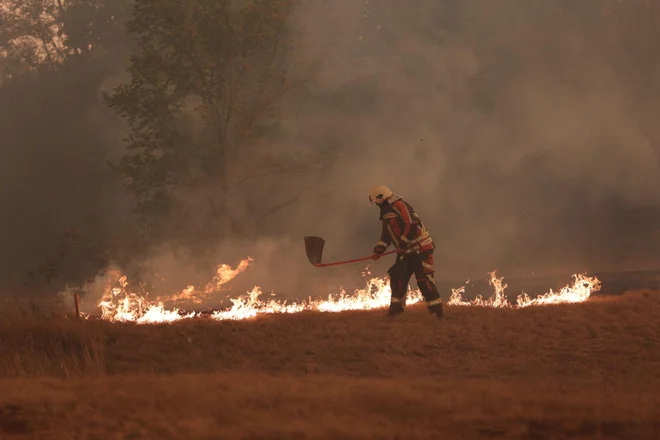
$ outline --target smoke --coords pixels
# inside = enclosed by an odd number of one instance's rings
[[[78,225],[86,215],[110,211],[116,213],[120,212],[121,187],[107,167],[110,152],[122,144],[110,142],[102,133],[111,132],[116,126],[116,119],[100,109],[100,102],[87,104],[80,103],[95,96],[85,96],[88,90],[72,85],[83,77],[72,74],[68,84],[45,78],[39,88],[29,81],[1,94],[0,130],[3,134],[0,149],[4,158],[0,163],[1,187],[0,198],[5,214],[0,222],[4,255],[2,267],[8,272],[2,282],[19,283],[27,271],[32,268],[57,246],[56,238],[64,229]]]
[[[253,285],[301,296],[324,286],[355,285],[367,263],[319,270],[306,263],[302,236],[319,235],[327,240],[324,260],[333,261],[368,256],[379,235],[378,211],[366,203],[369,189],[378,184],[387,184],[414,206],[436,240],[437,278],[456,281],[483,276],[495,267],[508,277],[522,274],[630,269],[654,263],[651,241],[658,212],[657,150],[640,126],[636,85],[619,70],[614,22],[603,17],[603,2],[522,2],[418,1],[413,9],[405,2],[393,0],[358,2],[346,0],[333,2],[303,2],[294,18],[298,34],[295,66],[318,64],[305,101],[293,100],[280,117],[290,134],[269,145],[274,151],[313,150],[330,144],[340,152],[321,181],[297,176],[278,177],[238,189],[236,200],[249,200],[257,194],[271,203],[309,185],[303,201],[269,216],[267,222],[255,224],[258,238],[252,241],[225,240],[210,261],[229,262],[249,255],[255,258],[254,266],[240,278],[249,290]],[[150,268],[177,266],[176,285],[203,278],[184,257],[156,256]],[[239,201],[235,208],[250,223],[249,211]],[[372,264],[375,273],[384,274],[388,261]]]
[[[387,184],[413,204],[436,239],[438,277],[475,276],[497,266],[505,273],[624,269],[628,265],[649,264],[653,257],[647,242],[653,234],[658,205],[658,159],[654,144],[640,128],[636,84],[619,69],[620,48],[613,43],[616,22],[602,18],[603,2],[489,2],[416,2],[414,9],[402,1],[308,3],[299,16],[305,30],[303,47],[322,58],[322,67],[314,85],[318,97],[334,96],[321,113],[327,130],[315,132],[317,140],[340,131],[343,151],[326,183],[327,197],[302,207],[283,222],[313,230],[353,256],[368,253],[378,234],[377,213],[366,205],[367,190],[377,184]],[[317,126],[302,118],[299,130]]]
[[[621,8],[643,8],[642,3],[490,0],[416,0],[414,6],[403,0],[337,1],[302,1],[293,20],[297,33],[290,74],[304,79],[314,65],[315,77],[306,79],[307,94],[283,101],[278,121],[283,128],[281,135],[262,147],[273,154],[310,154],[330,146],[337,154],[321,163],[318,172],[283,175],[248,181],[234,189],[230,209],[254,235],[250,239],[230,238],[217,244],[217,250],[198,256],[165,243],[148,257],[121,269],[138,275],[163,293],[209,281],[216,263],[236,264],[250,255],[256,262],[231,284],[232,293],[240,294],[256,285],[290,296],[337,292],[340,285],[355,287],[367,263],[318,270],[307,263],[302,236],[316,234],[326,239],[325,261],[350,259],[369,255],[379,235],[378,209],[367,204],[368,189],[381,183],[389,186],[413,205],[436,240],[436,279],[461,281],[481,277],[496,268],[506,277],[534,273],[620,270],[645,267],[656,264],[657,224],[660,214],[657,147],[660,135],[654,125],[657,107],[657,66],[642,61],[658,59],[652,46],[638,46],[635,35],[657,36],[655,22],[649,19],[632,26],[620,21]],[[106,145],[121,145],[121,133],[112,116],[99,109],[87,114]],[[80,185],[95,169],[88,163],[71,158],[71,185]],[[34,208],[25,209],[21,222],[27,229],[44,231],[40,241],[57,229],[37,225]],[[53,187],[41,216],[61,205],[61,186]],[[58,179],[56,175],[42,174],[33,165],[29,179],[43,186]],[[104,202],[122,197],[118,188],[106,193],[90,187],[90,195]],[[389,261],[370,262],[375,275],[383,275]],[[79,207],[93,202],[67,196],[66,201]],[[20,179],[16,176],[14,189],[24,201],[32,196],[17,190]],[[205,200],[203,190],[190,196]],[[286,203],[296,193],[297,203]]]

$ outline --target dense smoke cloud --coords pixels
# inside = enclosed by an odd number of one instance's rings
[[[617,48],[611,43],[613,22],[602,18],[602,2],[584,4],[492,2],[487,7],[477,2],[417,2],[414,9],[395,1],[375,2],[340,2],[341,8],[313,2],[305,19],[318,24],[309,38],[315,41],[313,48],[328,47],[317,87],[345,94],[346,105],[325,112],[326,123],[346,134],[342,141],[348,146],[329,182],[334,192],[310,212],[324,212],[314,227],[350,255],[368,250],[369,238],[356,232],[377,231],[376,213],[365,206],[367,188],[380,182],[390,185],[416,207],[437,239],[439,276],[472,275],[497,266],[507,273],[620,269],[627,264],[649,263],[653,256],[649,244],[658,207],[657,154],[652,141],[640,128],[635,84],[618,69]],[[437,28],[442,21],[452,26]]]
[[[497,268],[505,275],[625,269],[653,265],[659,207],[657,132],[649,128],[650,113],[658,111],[643,93],[642,77],[621,67],[621,57],[651,57],[647,51],[631,56],[622,36],[637,29],[620,25],[601,1],[568,2],[462,1],[392,0],[360,2],[341,0],[302,2],[294,18],[297,34],[292,76],[313,64],[316,69],[304,99],[292,98],[282,103],[280,118],[287,131],[268,146],[275,152],[303,151],[332,145],[339,153],[321,180],[292,174],[249,182],[235,191],[233,207],[256,232],[257,239],[229,239],[218,244],[216,253],[199,257],[162,244],[148,259],[136,259],[129,269],[141,268],[142,277],[169,290],[207,281],[215,263],[236,264],[248,255],[255,258],[254,266],[234,284],[237,291],[256,285],[297,296],[356,282],[364,265],[318,270],[307,263],[301,237],[318,234],[327,240],[325,260],[353,258],[370,254],[379,232],[378,211],[366,203],[369,188],[386,183],[415,207],[436,240],[437,278],[461,281]],[[106,204],[108,215],[127,215],[128,209],[117,209],[114,201],[123,197],[100,160],[122,148],[116,116],[94,109],[70,125],[101,133],[106,142],[87,156],[88,143],[67,150],[68,156],[56,155],[45,134],[34,152],[22,153],[21,139],[4,139],[5,163],[2,201],[21,217],[5,218],[6,256],[13,253],[11,270],[23,269],[56,231],[93,204]],[[257,222],[247,207],[280,200],[300,189],[302,201],[279,210]],[[66,189],[70,184],[83,191],[77,198]],[[25,109],[25,121],[35,125],[32,112]],[[376,262],[374,269],[382,272],[389,262]]]
[[[29,80],[9,91],[2,91],[0,113],[1,152],[0,169],[0,199],[4,213],[0,222],[3,246],[3,268],[7,271],[2,280],[14,286],[22,281],[27,271],[31,269],[58,245],[57,238],[62,231],[80,223],[86,216],[97,214],[100,221],[109,226],[117,216],[128,215],[126,199],[120,184],[108,167],[108,161],[116,159],[123,149],[118,131],[118,119],[100,103],[100,92],[84,95],[90,89],[76,85],[83,83],[86,72],[66,72],[69,76],[66,88],[61,88],[62,83],[45,81],[38,89]]]

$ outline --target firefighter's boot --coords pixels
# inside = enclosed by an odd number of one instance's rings
[[[430,314],[435,316],[442,321],[443,317],[443,305],[444,304],[440,303],[439,304],[433,305],[427,308]]]
[[[401,314],[404,313],[404,308],[403,304],[399,303],[391,303],[387,315],[389,317],[393,317]]]

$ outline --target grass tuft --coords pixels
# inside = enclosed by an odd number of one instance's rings
[[[105,374],[105,330],[102,323],[86,321],[67,314],[65,309],[58,304],[40,304],[33,300],[24,301],[8,300],[3,303],[0,313],[0,377],[28,377],[41,376],[70,378],[96,376]]]

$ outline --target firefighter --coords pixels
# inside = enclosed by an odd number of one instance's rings
[[[395,194],[386,186],[382,185],[373,188],[369,195],[369,201],[378,205],[380,209],[381,233],[380,240],[373,249],[372,260],[378,260],[388,247],[392,245],[398,249],[396,263],[388,270],[392,295],[388,316],[395,316],[404,312],[406,296],[409,281],[414,273],[418,285],[430,313],[442,319],[443,315],[443,304],[434,279],[434,265],[433,254],[435,245],[428,231],[412,207],[399,196]]]

